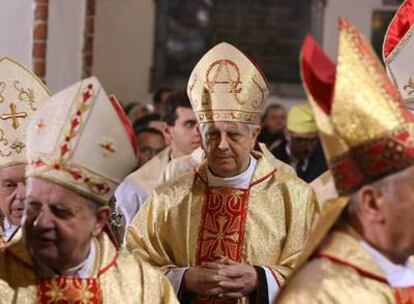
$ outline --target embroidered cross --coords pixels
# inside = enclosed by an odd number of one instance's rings
[[[22,118],[23,119],[27,117],[27,113],[25,112],[17,112],[16,109],[16,105],[13,103],[11,103],[10,106],[11,113],[9,114],[2,114],[0,117],[3,121],[4,120],[12,119],[12,125],[14,129],[17,129],[19,126],[18,118]]]
[[[100,147],[103,149],[105,157],[106,156],[108,156],[110,154],[115,153],[116,149],[115,151],[114,143],[110,140],[106,140],[100,143]]]
[[[35,127],[36,127],[38,134],[45,126],[43,119],[41,120],[37,123]]]

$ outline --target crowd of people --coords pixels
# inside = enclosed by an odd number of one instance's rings
[[[414,253],[414,186],[414,115],[407,105],[410,99],[407,81],[412,70],[408,64],[414,44],[414,0],[405,0],[391,23],[384,42],[385,69],[365,37],[349,22],[341,18],[339,23],[338,56],[335,64],[310,35],[305,38],[299,59],[303,84],[309,103],[297,103],[288,109],[281,104],[267,104],[268,82],[255,63],[234,46],[225,42],[216,45],[200,58],[189,77],[186,92],[162,88],[155,93],[152,104],[131,103],[122,108],[115,96],[108,96],[96,76],[86,79],[54,94],[29,70],[10,57],[0,57],[0,148],[0,303],[235,303],[414,303],[414,267],[411,260]]]
[[[168,154],[171,160],[190,154],[201,145],[199,132],[194,132],[190,142],[186,141],[184,134],[192,133],[179,133],[178,125],[188,126],[187,130],[181,128],[181,132],[190,132],[195,129],[197,123],[186,92],[174,92],[170,89],[162,88],[155,93],[153,103],[148,105],[142,105],[134,102],[126,105],[124,109],[134,129],[137,138],[138,148],[138,169],[158,154],[168,146]],[[309,183],[313,181],[323,173],[327,171],[325,156],[319,139],[316,123],[312,110],[309,105],[299,102],[288,111],[282,104],[274,103],[267,105],[261,117],[261,130],[256,141],[264,144],[269,151],[278,159],[293,167],[300,178]],[[166,96],[163,102],[156,101],[162,93]],[[184,151],[171,153],[171,149],[176,152],[178,148]],[[170,132],[175,129],[174,135]]]

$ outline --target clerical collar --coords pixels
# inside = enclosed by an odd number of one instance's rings
[[[361,240],[361,245],[370,255],[376,263],[379,268],[383,271],[389,284],[394,288],[414,287],[414,270],[412,266],[408,260],[404,265],[394,264],[388,259],[378,251],[367,243]]]
[[[250,155],[250,160],[248,168],[240,174],[236,176],[226,178],[217,176],[212,173],[209,168],[207,171],[208,186],[213,187],[226,187],[240,189],[249,189],[251,181],[257,165],[257,161],[254,157]]]
[[[90,277],[90,273],[95,261],[96,254],[96,250],[95,245],[93,241],[91,241],[91,246],[87,258],[83,262],[76,266],[63,271],[64,272],[58,272],[39,261],[35,260],[38,270],[38,276],[42,278],[50,278],[62,276],[68,276],[73,277],[86,278]]]
[[[14,233],[18,228],[19,226],[12,225],[7,218],[8,217],[5,217],[3,222],[4,224],[4,236],[7,241]]]

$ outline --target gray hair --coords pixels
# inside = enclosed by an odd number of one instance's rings
[[[212,122],[202,122],[200,123],[199,124],[199,129],[202,140],[204,141],[206,137],[208,130],[215,124]],[[253,135],[260,126],[261,125],[256,124],[242,123],[245,125],[249,128],[249,132]]]
[[[396,188],[398,188],[398,185],[405,179],[406,175],[406,170],[404,170],[385,177],[375,182],[371,183],[371,185],[375,190],[379,191],[386,196],[390,198],[394,196]],[[358,203],[358,199],[359,189],[351,194],[350,198],[350,202],[347,208],[348,215],[351,215],[355,213],[357,208]]]

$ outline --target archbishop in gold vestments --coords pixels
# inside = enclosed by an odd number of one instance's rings
[[[96,251],[94,262],[86,278],[76,277],[65,277],[59,276],[48,278],[43,278],[36,273],[34,263],[21,239],[10,245],[5,251],[0,253],[0,303],[16,303],[20,304],[33,303],[139,303],[178,303],[174,292],[167,279],[147,265],[135,260],[131,255],[123,250],[119,251],[106,233],[102,233],[100,237],[92,240]]]
[[[226,256],[235,261],[247,264],[268,267],[280,287],[294,267],[306,241],[319,207],[311,188],[296,176],[276,171],[260,153],[253,153],[258,163],[248,190],[207,186],[207,164],[203,163],[200,168],[162,186],[153,192],[128,229],[127,240],[127,247],[134,255],[147,261],[154,266],[161,268],[164,272],[176,268],[196,266],[209,261],[213,261],[222,256]],[[237,303],[249,302],[246,297]]]
[[[110,212],[108,203],[119,183],[135,165],[136,153],[130,125],[126,123],[125,114],[116,100],[108,97],[97,79],[93,77],[79,82],[51,97],[50,101],[32,116],[27,133],[26,154],[28,161],[25,170],[28,185],[27,198],[36,201],[37,208],[33,208],[31,200],[25,204],[22,225],[0,256],[0,303],[62,303],[85,304],[112,303],[178,303],[174,292],[167,279],[158,272],[139,261],[126,251],[119,250],[104,228]],[[66,257],[67,251],[61,252],[56,248],[70,248],[75,252],[82,245],[83,249],[76,260]],[[42,188],[48,197],[47,199],[35,192]],[[94,222],[101,222],[100,227],[87,225]],[[40,253],[39,246],[46,252],[46,256]],[[76,265],[64,269],[63,265]],[[45,239],[49,240],[46,248],[44,244]],[[70,204],[77,204],[72,210]],[[49,252],[59,252],[50,256]]]
[[[314,110],[318,111],[318,125],[339,197],[331,200],[324,204],[319,222],[313,231],[302,259],[300,265],[310,256],[310,258],[287,283],[275,303],[343,303],[410,304],[414,303],[414,266],[412,257],[400,264],[393,263],[376,249],[381,247],[367,238],[368,221],[361,224],[361,218],[372,210],[363,213],[360,203],[362,187],[371,185],[377,181],[412,167],[414,159],[413,146],[413,117],[403,104],[401,97],[391,83],[369,44],[361,34],[348,21],[340,20],[338,67],[332,63],[312,39],[306,38],[302,53],[302,72],[306,89],[314,99]],[[333,96],[328,98],[319,92],[334,92]],[[335,77],[326,77],[330,70],[335,71]],[[364,203],[374,205],[375,197]],[[319,86],[324,86],[325,90],[315,90]],[[349,201],[356,205],[347,208]],[[396,223],[387,222],[388,227]],[[327,86],[332,86],[333,90],[328,90]],[[375,107],[376,111],[367,111]]]

